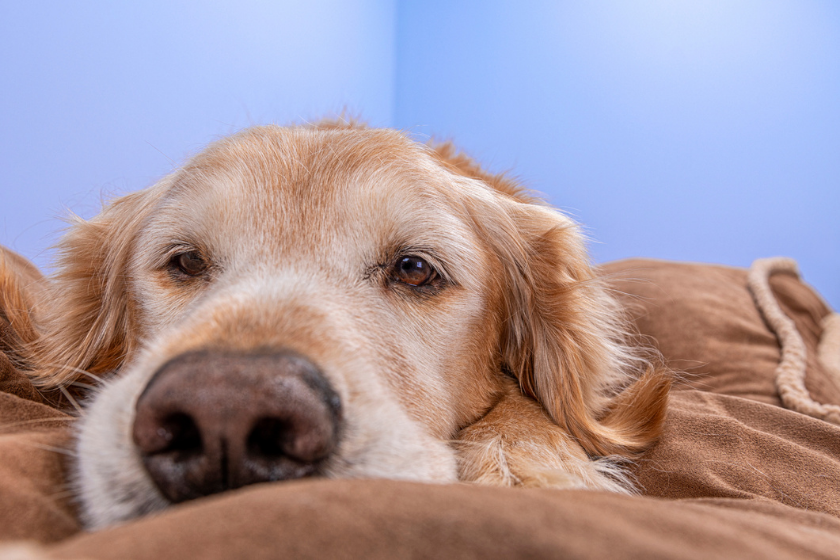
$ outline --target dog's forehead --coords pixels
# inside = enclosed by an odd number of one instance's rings
[[[405,236],[422,245],[425,237],[442,236],[463,239],[467,225],[459,217],[451,175],[428,154],[427,150],[396,131],[381,129],[338,129],[259,127],[220,141],[190,161],[178,174],[162,205],[163,214],[184,220],[206,238],[229,239],[246,235],[264,245],[335,246],[335,238],[357,242],[363,246],[367,240]],[[180,217],[185,206],[191,210],[187,217]]]

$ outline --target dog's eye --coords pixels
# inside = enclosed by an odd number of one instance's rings
[[[409,285],[417,287],[426,285],[433,281],[437,277],[437,273],[433,267],[422,258],[413,256],[409,256],[399,259],[396,264],[393,271],[393,275],[396,280]]]
[[[208,266],[207,262],[202,257],[198,251],[190,251],[173,256],[172,265],[180,272],[188,276],[199,276],[207,270]]]

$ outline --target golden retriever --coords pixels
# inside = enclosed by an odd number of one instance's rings
[[[21,363],[42,390],[64,387],[84,376],[102,378],[78,426],[76,485],[87,525],[95,528],[166,508],[171,504],[251,484],[304,477],[381,477],[431,482],[470,481],[487,484],[633,491],[620,465],[652,444],[661,430],[670,380],[664,368],[628,342],[621,310],[590,265],[579,228],[569,218],[530,196],[506,176],[488,174],[449,144],[420,145],[398,131],[327,121],[315,125],[255,127],[218,141],[151,188],[116,199],[90,221],[77,220],[60,244],[57,271],[44,285]]]

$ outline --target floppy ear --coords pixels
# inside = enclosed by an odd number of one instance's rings
[[[500,347],[503,362],[518,380],[523,391],[539,401],[555,422],[575,437],[591,456],[632,455],[644,449],[658,438],[664,418],[670,379],[665,369],[652,364],[627,343],[623,325],[623,313],[592,269],[578,226],[564,215],[530,200],[496,192],[494,202],[484,201],[472,214],[477,226],[497,256],[502,272],[501,298],[502,328]]]
[[[22,256],[0,245],[0,351],[16,366],[21,369],[28,369],[24,356],[25,348],[36,340],[37,334],[32,320],[39,293],[43,286],[44,278],[35,266]]]
[[[127,289],[127,265],[132,255],[135,237],[142,223],[166,188],[167,178],[154,187],[119,198],[108,204],[100,214],[88,221],[75,217],[70,228],[58,245],[57,269],[45,289],[37,317],[38,337],[29,348],[27,359],[33,366],[29,373],[33,383],[42,388],[55,388],[71,383],[86,372],[99,376],[116,370],[133,350],[136,338],[128,335],[132,321],[132,311]]]

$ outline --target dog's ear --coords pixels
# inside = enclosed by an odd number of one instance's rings
[[[473,220],[497,257],[501,273],[501,332],[500,353],[505,365],[518,380],[523,391],[540,402],[555,422],[572,434],[591,456],[633,455],[650,445],[659,435],[664,418],[670,379],[665,369],[654,365],[627,344],[622,311],[591,267],[581,232],[574,222],[562,214],[530,199],[495,191],[492,202],[486,200],[472,209]]]
[[[25,357],[25,349],[37,339],[37,332],[32,321],[39,293],[43,287],[44,279],[39,270],[24,257],[0,245],[0,351],[16,366],[22,370],[28,369]]]
[[[27,353],[28,360],[33,366],[29,373],[34,384],[47,389],[63,386],[77,379],[86,372],[98,376],[117,370],[132,349],[136,337],[128,336],[132,318],[131,305],[127,289],[127,265],[132,256],[135,237],[141,225],[165,190],[168,178],[154,187],[118,198],[107,205],[99,215],[87,221],[75,216],[69,229],[57,246],[56,272],[48,281],[37,316],[38,337]]]

